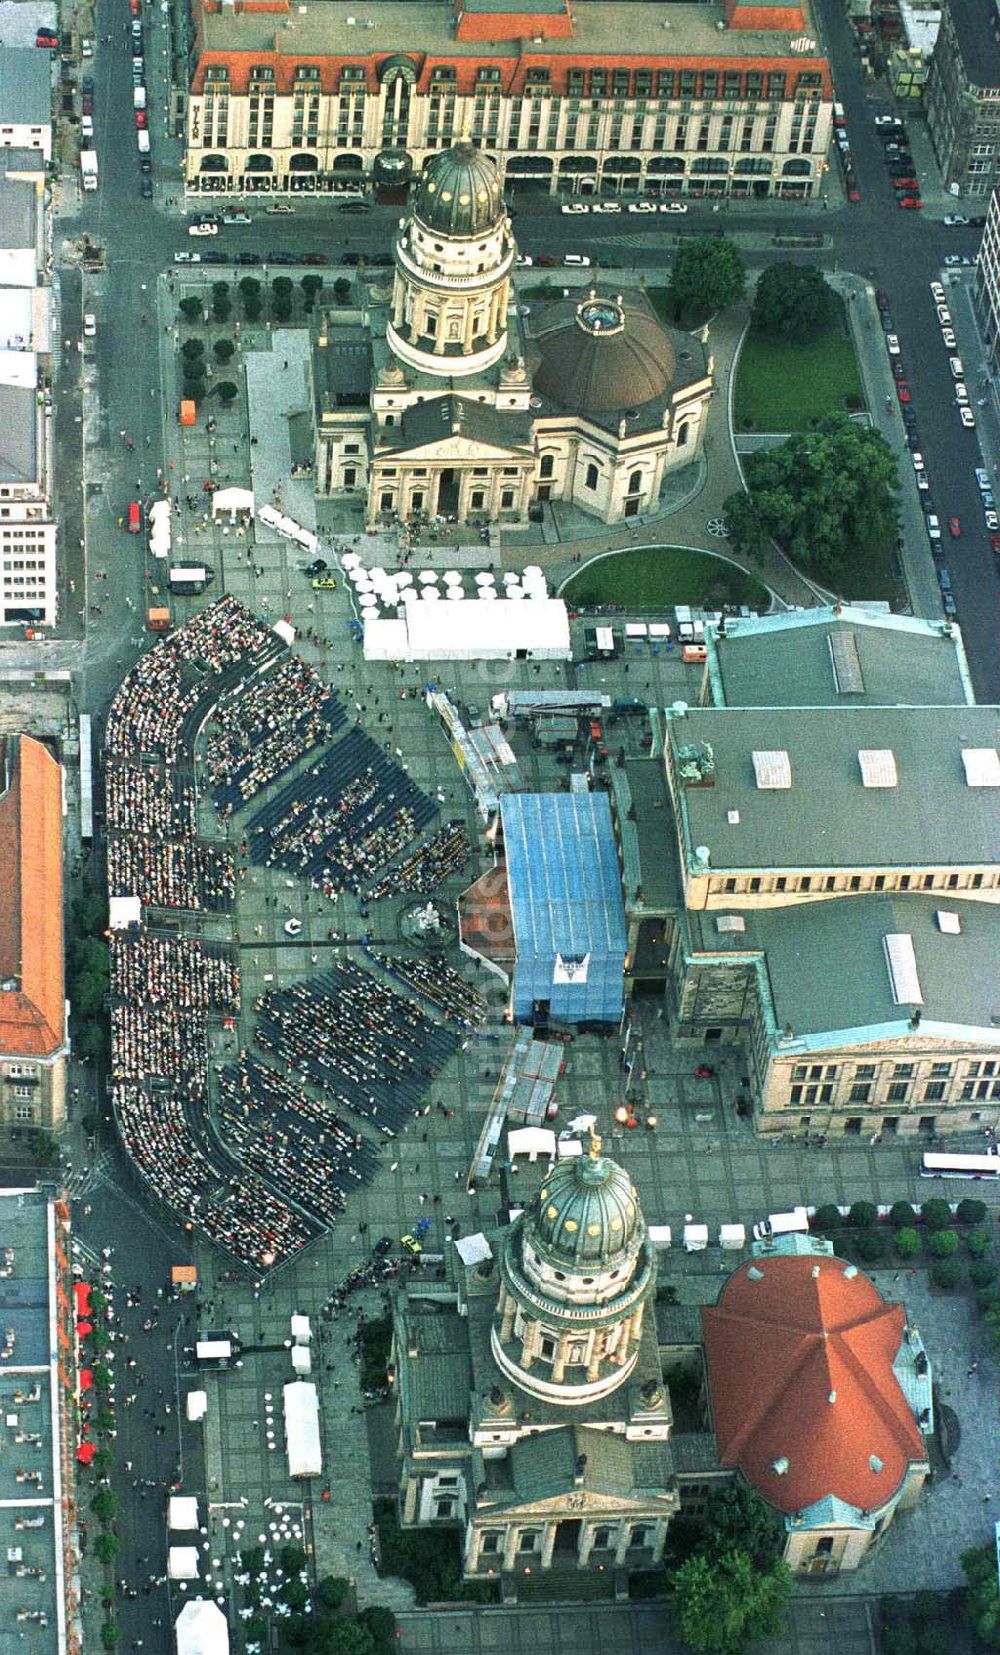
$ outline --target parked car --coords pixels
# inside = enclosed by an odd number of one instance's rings
[[[925,463],[921,452],[914,452],[912,456],[912,462],[913,466],[916,471],[921,471],[925,469]]]
[[[959,517],[954,515],[949,518],[949,532],[953,538],[959,538],[961,533],[961,523]]]
[[[298,262],[297,255],[288,251],[280,250],[275,251],[271,251],[265,254],[265,262],[271,263],[277,265],[292,265]]]
[[[901,381],[897,383],[897,393],[900,402],[904,404],[911,402],[911,395],[907,382]]]
[[[142,198],[150,200],[153,196],[153,187],[151,177],[145,173],[140,174],[140,189]]]
[[[959,214],[950,214],[944,217],[943,222],[945,226],[952,227],[966,226],[970,224],[970,219],[963,215]]]
[[[535,257],[535,264],[541,267],[553,267],[558,265],[559,261],[558,257],[553,254],[540,254]]]
[[[971,267],[974,261],[970,258],[964,255],[959,255],[953,254],[945,256],[944,263],[946,267]]]
[[[588,214],[590,211],[590,205],[585,203],[575,201],[562,203],[560,210],[563,215],[575,215]]]
[[[231,262],[230,256],[218,250],[210,250],[202,253],[202,263],[208,265],[223,265]]]
[[[925,520],[927,532],[929,537],[932,541],[941,541],[941,531],[939,518],[933,514],[928,514]]]
[[[686,214],[689,210],[688,203],[677,201],[671,201],[669,202],[661,202],[658,208],[659,212],[670,214]]]
[[[300,261],[303,265],[316,266],[324,266],[329,263],[329,259],[326,254],[319,252],[311,252],[302,255]]]
[[[950,311],[945,303],[939,302],[936,308],[937,317],[939,324],[943,327],[952,325],[952,319]]]
[[[331,575],[321,575],[311,580],[311,586],[314,591],[332,591],[336,589],[336,581]]]
[[[176,264],[196,264],[202,262],[200,253],[188,250],[182,250],[173,253],[173,262]]]
[[[955,393],[955,402],[961,405],[968,405],[969,401],[969,395],[967,385],[963,382],[957,382],[954,387]]]
[[[213,221],[189,223],[188,234],[192,237],[213,237],[219,235],[219,225]]]
[[[264,209],[265,213],[272,215],[279,215],[283,216],[293,214],[295,208],[289,203],[280,201],[268,203]]]
[[[972,408],[968,406],[959,406],[959,415],[961,423],[965,429],[974,429],[976,425],[976,420]]]
[[[941,330],[943,343],[947,349],[955,349],[957,344],[955,332],[952,328],[946,327]]]
[[[594,213],[603,214],[620,214],[622,211],[622,206],[620,202],[614,201],[595,201],[592,205],[591,209]]]
[[[236,262],[241,265],[259,265],[261,262],[261,257],[259,253],[252,251],[243,251],[238,254]]]
[[[96,337],[97,328],[95,316],[91,313],[85,313],[83,320],[83,334],[84,338],[92,338]]]
[[[946,296],[944,287],[940,282],[932,281],[930,285],[931,292],[936,304],[944,304]]]
[[[898,337],[895,333],[888,333],[886,336],[886,346],[888,351],[891,356],[898,356],[900,353],[900,347]]]
[[[527,254],[519,253],[516,258],[516,266],[523,268],[531,268],[534,263],[532,256]]]
[[[57,32],[49,28],[39,27],[36,33],[35,46],[44,49],[59,50],[59,38]]]
[[[994,532],[1000,530],[1000,518],[995,510],[990,509],[985,511],[984,516],[987,529]]]
[[[923,203],[919,198],[913,195],[908,195],[899,200],[899,205],[902,209],[913,210],[921,210]]]
[[[639,201],[629,203],[627,211],[632,214],[645,214],[656,213],[657,209],[656,203],[649,201]]]
[[[1000,533],[990,534],[989,538],[991,549],[995,554],[1000,555]]]
[[[590,266],[592,261],[589,255],[577,253],[568,252],[563,255],[562,262],[564,266]]]
[[[984,468],[980,467],[975,469],[975,478],[980,491],[984,492],[990,489],[990,480],[987,472]]]
[[[222,222],[226,225],[248,225],[252,224],[252,219],[250,214],[244,210],[240,209],[225,211],[222,216]]]

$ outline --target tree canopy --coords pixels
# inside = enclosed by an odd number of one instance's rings
[[[1000,1625],[1000,1591],[998,1587],[996,1553],[993,1544],[967,1549],[960,1554],[960,1563],[966,1578],[964,1604],[966,1615],[978,1637],[986,1643],[995,1643]]]
[[[707,1502],[703,1551],[712,1556],[724,1555],[734,1548],[744,1551],[751,1559],[756,1569],[768,1570],[781,1555],[784,1545],[784,1526],[777,1512],[763,1501],[749,1485],[740,1479],[725,1484],[711,1493]]]
[[[678,251],[671,270],[669,292],[679,315],[709,314],[733,303],[744,295],[746,284],[746,271],[742,255],[736,243],[723,236],[701,236],[685,239]]]
[[[813,336],[831,326],[837,314],[837,298],[821,271],[816,266],[800,266],[785,261],[767,266],[756,284],[751,324],[758,330],[775,337],[794,339]]]
[[[760,1570],[745,1551],[733,1547],[719,1556],[695,1554],[678,1567],[673,1578],[681,1635],[696,1649],[708,1655],[742,1655],[750,1644],[777,1631],[782,1623],[792,1580],[784,1562],[776,1562],[768,1569]]]
[[[880,434],[838,415],[820,421],[813,430],[796,433],[778,447],[753,456],[747,466],[748,495],[742,491],[727,498],[724,509],[731,544],[751,560],[758,560],[768,541],[774,540],[795,560],[823,575],[825,571],[834,575],[847,553],[870,548],[874,557],[896,533],[897,460]]]

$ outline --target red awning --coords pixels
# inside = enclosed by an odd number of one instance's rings
[[[84,1465],[89,1465],[95,1457],[97,1450],[94,1444],[89,1442],[81,1442],[77,1450],[76,1455],[78,1462]]]
[[[93,1388],[93,1375],[91,1370],[86,1368],[81,1368],[79,1372],[80,1388],[82,1393]]]
[[[84,1338],[92,1334],[93,1330],[93,1326],[91,1322],[87,1321],[78,1321],[76,1325],[77,1334],[80,1338]]]
[[[91,1285],[85,1281],[75,1281],[73,1285],[77,1316],[88,1316],[91,1312],[90,1298],[91,1294]]]

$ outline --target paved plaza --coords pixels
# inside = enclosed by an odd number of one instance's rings
[[[405,1583],[378,1579],[370,1552],[372,1477],[368,1414],[359,1392],[354,1352],[356,1316],[384,1313],[384,1284],[359,1290],[338,1310],[330,1299],[382,1236],[398,1239],[428,1220],[423,1271],[434,1278],[454,1222],[464,1235],[531,1197],[543,1168],[498,1166],[491,1182],[470,1196],[465,1185],[510,1040],[500,982],[453,949],[448,956],[487,998],[491,1013],[435,1081],[429,1111],[381,1147],[381,1166],[371,1184],[354,1194],[331,1232],[259,1286],[230,1278],[230,1262],[201,1242],[192,1243],[201,1278],[197,1326],[234,1329],[243,1344],[240,1366],[221,1374],[198,1374],[180,1353],[193,1335],[194,1312],[167,1358],[180,1393],[204,1382],[210,1397],[203,1444],[212,1586],[236,1613],[238,1552],[263,1536],[270,1548],[282,1513],[294,1512],[314,1553],[316,1572],[353,1578],[360,1603],[383,1602],[402,1613],[404,1651],[477,1655],[495,1649],[665,1651],[674,1648],[663,1610],[655,1606],[421,1614]],[[445,669],[365,663],[351,634],[352,592],[337,568],[335,591],[314,591],[302,568],[308,560],[291,542],[259,533],[252,547],[237,529],[211,523],[203,481],[251,484],[265,501],[295,462],[287,418],[304,395],[301,340],[255,328],[249,399],[215,415],[215,430],[181,430],[165,407],[168,475],[177,504],[175,554],[202,559],[215,571],[215,585],[271,621],[286,615],[298,631],[295,648],[337,690],[348,714],[401,763],[439,809],[438,821],[462,820],[475,847],[469,865],[437,893],[447,915],[462,889],[494,863],[448,740],[423,695],[436,682],[459,704],[485,713],[492,695],[511,688],[592,687],[654,706],[698,698],[699,669],[683,665],[678,651],[644,643],[614,663],[449,663]],[[625,1084],[619,1038],[575,1037],[557,1091],[560,1123],[595,1112],[611,1152],[633,1175],[648,1223],[672,1225],[676,1239],[688,1214],[716,1229],[794,1205],[924,1198],[917,1142],[759,1143],[734,1106],[745,1085],[740,1050],[713,1045],[710,1076],[695,1078],[703,1050],[677,1046],[655,1000],[635,1001],[631,1040],[642,1043],[641,1118],[655,1114],[657,1126],[626,1131],[612,1121]],[[889,1271],[875,1277],[887,1297],[902,1297],[932,1352],[941,1396],[957,1417],[963,1434],[952,1471],[941,1469],[917,1510],[900,1518],[849,1594],[843,1581],[798,1586],[789,1635],[769,1646],[774,1655],[860,1655],[871,1648],[869,1594],[956,1584],[961,1548],[988,1540],[997,1488],[996,1375],[966,1298],[930,1295],[924,1274]],[[243,1013],[236,1028],[212,1033],[212,1065],[222,1066],[253,1047],[254,1003],[268,986],[306,980],[344,958],[363,965],[365,946],[402,947],[406,899],[389,895],[364,911],[354,894],[329,899],[282,870],[245,864],[234,915],[203,917],[196,929],[239,948]],[[286,1476],[281,1387],[291,1378],[289,1317],[294,1309],[311,1315],[324,1451],[324,1476],[305,1491]],[[676,1248],[662,1256],[660,1277],[688,1302],[709,1302],[738,1257],[712,1250],[691,1260]],[[565,787],[567,772],[521,734],[512,737],[527,788]],[[138,1197],[131,1176],[111,1153],[92,1177],[101,1214]],[[410,566],[481,568],[495,561],[489,547],[415,548]],[[623,716],[605,726],[610,759],[647,750],[646,719]],[[250,810],[222,826],[202,785],[199,826],[204,837],[239,842]],[[175,292],[160,291],[164,384],[171,384]],[[310,526],[311,481],[291,480],[281,504]],[[377,537],[360,537],[363,560],[393,566],[393,547]],[[377,1475],[384,1488],[390,1476],[381,1430]],[[204,606],[205,598],[177,601],[178,620]],[[281,783],[302,773],[306,758]]]

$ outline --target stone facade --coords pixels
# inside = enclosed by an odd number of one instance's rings
[[[518,254],[495,165],[465,139],[430,160],[397,237],[391,289],[377,276],[362,287],[355,306],[325,313],[315,344],[317,493],[330,498],[365,493],[367,526],[428,520],[523,525],[549,501],[566,500],[610,524],[656,508],[665,477],[699,459],[712,383],[712,362],[705,335],[684,335],[662,328],[642,292],[600,295],[595,291],[543,306],[536,317],[517,307],[512,277]]]
[[[393,1323],[400,1466],[399,1512],[404,1526],[440,1522],[463,1524],[463,1565],[466,1578],[514,1577],[557,1567],[643,1569],[660,1563],[669,1525],[681,1501],[670,1447],[673,1419],[652,1316],[645,1313],[655,1286],[655,1261],[631,1182],[623,1169],[602,1156],[596,1139],[588,1156],[557,1166],[527,1213],[501,1232],[457,1244],[458,1272],[453,1296],[408,1289],[397,1298]]]

